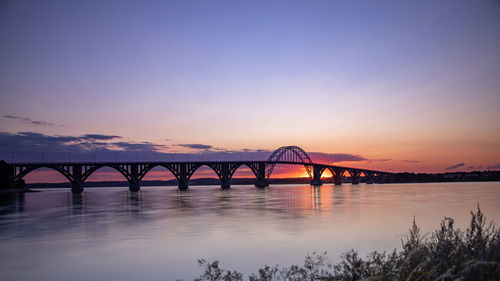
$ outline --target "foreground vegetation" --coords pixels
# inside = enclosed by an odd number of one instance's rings
[[[438,280],[442,281],[455,280],[500,280],[500,230],[492,223],[486,225],[486,220],[478,205],[477,213],[471,212],[472,217],[470,225],[465,231],[454,229],[454,223],[453,219],[445,217],[439,229],[434,231],[429,237],[423,237],[414,220],[409,233],[402,241],[402,250],[389,253],[372,252],[362,259],[354,250],[344,254],[340,262],[333,265],[326,257],[326,253],[307,255],[303,265],[293,265],[289,267],[271,266],[265,266],[245,279],[240,272],[221,269],[218,261],[208,262],[204,259],[198,260],[200,266],[204,269],[204,273],[194,281],[237,281],[241,280],[258,281],[340,280]]]

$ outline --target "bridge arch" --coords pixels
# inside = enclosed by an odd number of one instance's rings
[[[335,174],[333,170],[327,167],[323,167],[320,171],[320,178],[323,179],[323,178],[327,178],[328,176],[329,175],[330,175],[332,179],[333,178],[335,177]]]
[[[206,166],[212,170],[217,176],[220,181],[221,187],[223,189],[229,189],[230,185],[230,179],[228,173],[228,167],[229,163],[195,163],[187,165],[187,170],[185,175],[180,182],[179,187],[182,191],[185,185],[186,190],[190,180],[197,170],[198,171],[201,167]]]
[[[177,169],[171,165],[161,164],[150,164],[140,171],[139,170],[139,174],[138,179],[140,183],[146,175],[153,169],[157,167],[162,167],[169,171],[175,178],[176,179],[179,181],[180,177],[179,173]]]
[[[82,185],[88,178],[88,177],[92,175],[93,173],[102,168],[108,167],[113,169],[117,171],[124,176],[126,180],[130,183],[134,182],[133,181],[128,171],[119,165],[114,165],[105,164],[101,165],[95,165],[91,167],[82,174],[81,181]]]
[[[301,148],[297,146],[283,146],[274,151],[269,158],[267,162],[269,163],[266,168],[266,178],[268,181],[270,177],[275,168],[276,164],[282,163],[287,164],[302,164],[304,165],[309,176],[312,181],[313,175],[313,163],[311,159],[307,153]]]
[[[220,180],[223,180],[222,170],[220,166],[217,164],[202,163],[198,164],[192,165],[190,166],[187,172],[187,180],[190,180],[194,173],[204,166],[208,167],[212,170],[213,170]]]
[[[47,168],[58,172],[62,175],[71,183],[74,181],[73,177],[70,171],[66,170],[62,167],[51,165],[42,165],[38,166],[34,166],[28,167],[22,170],[18,173],[16,173],[14,180],[16,181],[22,179],[29,174],[34,171],[41,168]]]
[[[248,163],[239,163],[235,165],[234,165],[230,171],[229,172],[229,177],[232,178],[235,173],[242,167],[245,166],[250,169],[256,178],[258,178],[258,167],[256,164]]]

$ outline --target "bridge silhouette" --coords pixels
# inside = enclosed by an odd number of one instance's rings
[[[324,164],[314,163],[306,152],[298,146],[283,146],[273,152],[267,161],[146,161],[124,162],[53,162],[47,163],[33,162],[8,164],[13,173],[12,179],[16,182],[22,179],[30,173],[40,168],[49,168],[62,174],[71,183],[73,192],[78,193],[83,191],[83,185],[89,176],[103,167],[111,167],[123,175],[129,183],[129,190],[134,192],[139,190],[141,181],[149,171],[156,167],[163,167],[170,171],[177,180],[179,190],[188,190],[189,182],[195,171],[204,166],[211,168],[217,175],[221,183],[221,189],[229,189],[231,180],[236,171],[243,166],[247,166],[256,177],[255,186],[263,188],[269,186],[269,181],[274,170],[277,165],[303,165],[308,173],[312,185],[322,185],[321,175],[328,169],[332,174],[336,185],[341,185],[344,176],[347,172],[351,179],[352,184],[359,184],[362,173],[369,185],[377,179],[384,183],[391,173],[380,171]]]

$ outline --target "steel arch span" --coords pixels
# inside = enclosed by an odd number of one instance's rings
[[[305,167],[310,178],[313,179],[313,163],[311,159],[307,153],[301,148],[297,146],[283,146],[274,151],[271,155],[268,160],[268,164],[266,168],[266,178],[268,181],[276,165],[280,163],[285,164],[303,164]]]

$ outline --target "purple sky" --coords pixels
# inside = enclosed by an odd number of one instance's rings
[[[9,159],[12,151],[20,153],[48,151],[45,141],[63,137],[102,143],[108,150],[155,151],[181,153],[207,151],[271,151],[283,145],[299,145],[309,152],[360,156],[363,160],[354,160],[347,163],[369,168],[416,171],[439,171],[496,166],[500,161],[500,2],[493,1],[1,1],[0,6],[0,132],[0,157]],[[80,148],[76,143],[64,142],[67,151],[77,152]],[[113,139],[92,139],[89,135],[117,136]],[[39,146],[26,144],[36,134]],[[195,144],[209,147],[190,147],[185,144]]]

